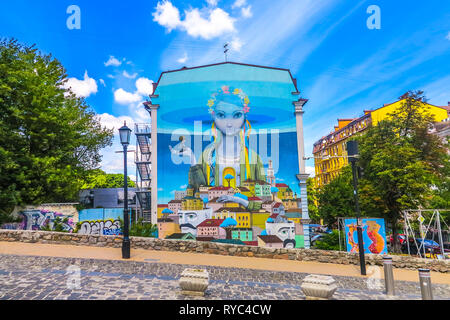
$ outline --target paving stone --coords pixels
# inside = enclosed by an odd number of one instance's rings
[[[0,255],[0,300],[14,299],[57,300],[98,300],[125,299],[136,300],[140,299],[153,300],[175,299],[184,300],[235,300],[239,299],[274,300],[305,300],[300,286],[307,273],[279,272],[249,269],[167,264],[155,262],[113,261],[106,260],[58,258]],[[389,297],[384,294],[384,284],[377,290],[369,288],[364,278],[333,276],[339,287],[332,299],[341,300],[388,300],[392,299],[421,300],[419,283],[396,281],[396,297]],[[204,297],[182,296],[178,283],[181,273],[185,268],[205,268],[210,274],[210,285]],[[70,265],[78,265],[81,270],[81,289],[68,290],[66,270]],[[433,284],[433,294],[436,299],[450,299],[450,285]]]

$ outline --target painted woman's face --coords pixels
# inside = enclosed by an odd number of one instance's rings
[[[233,136],[239,134],[241,129],[244,124],[245,118],[244,113],[241,106],[239,106],[221,101],[217,104],[213,118],[217,128],[224,134],[228,136]]]

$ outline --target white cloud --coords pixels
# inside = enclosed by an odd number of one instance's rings
[[[199,9],[195,8],[185,11],[185,19],[181,21],[180,12],[169,0],[164,0],[162,3],[158,2],[156,10],[153,14],[154,19],[157,23],[166,28],[169,32],[178,28],[187,32],[190,36],[203,38],[208,40],[222,35],[226,33],[235,31],[234,25],[235,19],[222,9],[218,8],[211,10],[207,10],[209,16],[205,17],[203,16],[206,11],[200,11]]]
[[[110,66],[116,66],[116,67],[121,65],[122,63],[122,62],[118,60],[118,59],[113,56],[110,56],[109,60],[103,64],[107,67]]]
[[[186,15],[185,19],[183,22],[183,26],[188,34],[194,37],[200,37],[206,39],[211,39],[220,36],[225,33],[235,31],[234,25],[235,19],[230,17],[228,13],[221,9],[217,8],[210,12],[210,16],[206,19],[202,17],[198,9],[193,9],[190,11],[185,11]]]
[[[141,95],[146,95],[144,96],[152,95],[153,93],[153,81],[143,77],[140,77],[136,82],[137,93]]]
[[[206,0],[207,3],[212,6],[217,6],[218,2],[218,0]]]
[[[85,98],[93,94],[97,93],[98,89],[97,84],[95,79],[89,77],[87,71],[85,71],[84,79],[80,80],[76,78],[69,78],[66,83],[65,82],[64,88],[69,89],[78,97],[83,97]]]
[[[183,57],[177,60],[177,62],[183,64],[187,62],[188,58],[188,56],[186,52],[185,52]]]
[[[147,96],[153,94],[153,81],[143,77],[137,79],[135,84],[137,90],[133,93],[127,91],[121,88],[115,90],[114,95],[114,99],[116,103],[124,105],[129,105],[134,104],[140,102],[144,100],[144,96]]]
[[[310,177],[315,177],[315,167],[310,166],[306,166],[305,169],[306,173],[310,175]]]
[[[132,124],[133,124],[133,120],[131,117],[127,116],[123,116],[117,117],[107,113],[102,114],[96,116],[100,121],[101,125],[109,129],[117,130],[123,126],[125,121],[130,128],[131,123]]]
[[[156,12],[153,13],[154,21],[163,26],[167,28],[169,32],[172,30],[177,28],[181,24],[180,15],[178,8],[174,7],[170,1],[166,0],[162,2],[158,2],[156,9]]]
[[[253,14],[251,10],[252,8],[251,6],[247,6],[249,7],[243,8],[241,9],[242,15],[242,16],[246,18],[250,18],[254,15]]]
[[[117,89],[114,93],[114,97],[115,101],[119,104],[126,105],[133,103],[139,102],[142,98],[140,94],[136,93],[132,93],[128,92],[121,88]]]
[[[99,81],[105,88],[106,86],[106,84],[104,80],[103,79],[99,79]]]
[[[233,9],[235,8],[239,8],[243,7],[246,3],[246,0],[237,0],[233,3],[232,7]]]
[[[446,37],[446,39],[450,40],[450,31],[449,31]]]
[[[123,71],[123,76],[129,79],[134,79],[136,78],[138,74],[136,73],[135,73],[131,75],[126,71]]]
[[[234,38],[232,42],[231,43],[231,48],[235,51],[239,52],[241,49],[243,45],[242,41],[238,38]]]

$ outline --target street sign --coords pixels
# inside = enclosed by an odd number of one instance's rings
[[[425,220],[423,217],[423,216],[420,215],[418,218],[418,221],[422,224]]]

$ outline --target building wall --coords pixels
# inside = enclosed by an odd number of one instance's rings
[[[332,133],[315,143],[313,152],[315,160],[315,184],[319,188],[327,184],[337,177],[343,168],[349,164],[347,157],[346,143],[348,139],[356,135],[363,134],[371,125],[376,125],[381,121],[387,118],[389,113],[393,113],[401,104],[402,100],[396,102],[372,111],[365,111],[365,115],[357,119],[338,119],[338,125]],[[434,116],[436,121],[442,121],[448,117],[446,109],[426,104],[427,111]]]

